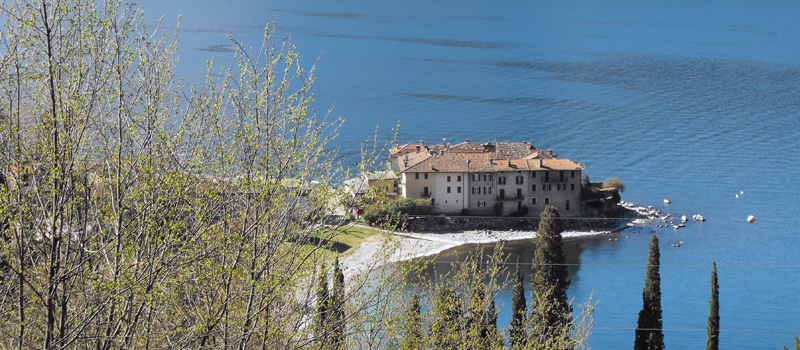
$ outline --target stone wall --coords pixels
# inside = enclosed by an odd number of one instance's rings
[[[540,219],[536,217],[504,217],[448,216],[440,215],[438,216],[415,216],[406,218],[404,230],[414,232],[453,232],[477,230],[504,230],[537,231]],[[623,222],[619,219],[571,217],[573,218],[562,218],[567,231],[574,231],[609,230],[618,228]]]

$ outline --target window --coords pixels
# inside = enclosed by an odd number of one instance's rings
[[[570,209],[570,201],[568,200],[566,200],[566,206],[565,210],[569,211],[568,210]]]
[[[522,199],[522,189],[517,189],[517,197],[515,198],[519,199]]]
[[[537,172],[535,171],[533,171],[532,174],[532,178],[536,178],[536,176]]]
[[[447,182],[451,182],[451,176],[447,176],[447,180],[446,178]]]
[[[559,174],[560,181],[564,181],[564,171],[560,171]]]
[[[486,181],[487,181],[487,174],[483,174],[483,180]]]
[[[500,185],[506,184],[506,178],[504,176],[500,176],[499,178],[498,176],[498,184],[502,184]]]
[[[500,189],[499,192],[499,197],[500,199],[504,199],[505,197],[505,191],[504,189]]]
[[[547,171],[543,174],[545,174],[544,182],[549,182],[550,180],[550,173],[551,172]]]
[[[492,179],[492,174],[489,174],[488,176],[488,180],[491,181]]]
[[[575,184],[571,184],[571,191],[575,191]]]
[[[457,176],[457,182],[461,182],[461,176]]]
[[[471,176],[472,181],[476,181],[476,174],[472,174],[472,178]]]
[[[492,187],[490,186],[484,186],[484,194],[488,194],[491,195],[492,191]]]
[[[532,184],[532,191],[536,191],[536,186],[537,188],[536,184]]]
[[[550,198],[548,197],[546,197],[544,203],[545,204],[549,204],[550,202]]]
[[[573,171],[575,170],[571,171],[571,177],[574,178],[575,176],[575,171]]]
[[[552,191],[552,184],[547,184],[547,189],[548,191]]]
[[[451,187],[448,186],[446,190],[447,193],[451,193]]]
[[[424,187],[423,192],[423,197],[428,197],[429,195],[429,189],[428,187]]]
[[[461,191],[462,187],[460,186],[458,186],[457,189],[457,193],[461,193]]]
[[[486,202],[484,201],[478,201],[477,204],[478,207],[484,207],[486,206]]]
[[[419,173],[415,173],[415,179],[419,179]]]
[[[523,181],[524,177],[522,176],[516,176],[516,184],[523,184]]]
[[[537,199],[536,197],[532,197],[531,200],[531,204],[535,205],[536,203],[537,205]]]
[[[428,179],[428,173],[425,173],[424,175],[424,179]]]
[[[474,185],[471,189],[471,194],[473,194],[474,196],[475,192],[475,188]]]

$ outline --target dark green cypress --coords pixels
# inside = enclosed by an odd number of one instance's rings
[[[436,349],[458,349],[460,344],[465,340],[462,336],[463,327],[462,329],[463,306],[461,299],[454,289],[446,288],[439,291],[434,303],[433,313],[435,318],[433,322],[430,334]]]
[[[540,317],[546,324],[539,328],[548,330],[557,329],[568,326],[571,320],[571,307],[568,302],[566,293],[570,283],[562,245],[563,224],[556,208],[548,205],[541,214],[539,227],[535,241],[536,248],[533,261],[533,268],[535,272],[534,278],[531,283],[531,288],[534,296],[549,294],[556,303],[555,307],[540,308],[547,314]],[[533,312],[537,312],[537,300],[542,299],[533,297]]]
[[[406,350],[415,350],[423,347],[424,343],[422,324],[421,307],[420,300],[418,294],[415,292],[410,306],[406,313],[405,322],[405,331],[404,338],[401,345],[401,349]]]
[[[486,313],[487,332],[487,343],[486,341],[487,348],[503,348],[503,340],[502,334],[499,333],[497,326],[497,321],[499,314],[496,309],[495,296],[490,293],[488,304],[488,309]]]
[[[316,294],[316,311],[317,315],[315,327],[315,338],[318,342],[323,343],[327,341],[328,330],[327,326],[328,320],[330,297],[328,288],[327,273],[326,265],[322,264],[318,278],[318,282]]]
[[[484,347],[485,340],[488,334],[486,311],[487,309],[487,302],[484,284],[480,278],[476,278],[472,281],[471,294],[467,307],[467,311],[465,322],[466,338],[466,343],[474,347]],[[479,276],[479,270],[475,261],[471,269],[473,276]]]
[[[333,283],[331,299],[331,304],[330,320],[329,324],[332,331],[333,340],[332,345],[332,349],[344,349],[345,345],[345,297],[345,293],[344,276],[337,257],[335,261],[333,275]]]
[[[524,279],[520,270],[519,257],[518,255],[517,259],[515,275],[515,283],[512,292],[512,314],[510,322],[509,341],[511,348],[523,348],[525,338],[527,337],[524,324],[527,312],[527,305],[523,283]]]
[[[649,245],[649,255],[646,269],[645,284],[643,291],[643,307],[639,314],[637,328],[635,332],[635,339],[634,350],[660,350],[664,348],[662,325],[662,315],[659,266],[660,268],[660,256],[657,235],[652,235]]]
[[[720,319],[719,314],[718,286],[717,271],[715,261],[711,263],[714,265],[711,274],[711,296],[709,302],[710,312],[708,317],[707,336],[706,350],[717,350],[719,346],[719,323]]]

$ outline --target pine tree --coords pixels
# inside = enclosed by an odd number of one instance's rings
[[[646,270],[645,285],[643,291],[643,307],[639,314],[638,325],[635,333],[635,337],[634,350],[660,350],[664,348],[663,334],[662,329],[662,316],[659,265],[660,265],[660,256],[658,244],[658,239],[656,235],[652,235],[649,245],[649,255]]]
[[[535,241],[536,248],[533,263],[535,273],[531,288],[534,294],[532,311],[534,315],[532,319],[537,334],[531,334],[537,343],[548,342],[559,334],[561,330],[570,327],[572,310],[567,298],[566,292],[570,283],[562,246],[562,240],[563,224],[555,207],[548,205],[542,213],[539,227]]]
[[[527,304],[524,291],[523,282],[523,276],[520,270],[519,257],[517,257],[517,261],[515,275],[515,282],[512,293],[512,314],[510,322],[510,326],[509,335],[511,348],[520,348],[524,347],[524,341],[526,337],[525,325],[524,325],[527,312]]]
[[[331,299],[330,324],[333,339],[332,346],[333,349],[344,349],[345,345],[345,313],[344,296],[345,292],[344,281],[344,276],[337,257],[335,261],[333,275],[333,283]]]
[[[717,350],[719,346],[719,319],[720,321],[719,312],[718,287],[717,271],[715,262],[712,262],[713,266],[711,274],[711,295],[709,303],[710,311],[708,318],[706,350]]]
[[[404,338],[401,344],[401,349],[406,350],[413,350],[422,348],[424,343],[424,336],[422,326],[421,306],[420,303],[419,295],[415,292],[412,299],[412,303],[406,313],[405,322],[405,331]]]
[[[317,315],[315,327],[315,339],[321,344],[327,341],[328,333],[328,324],[330,301],[330,297],[328,288],[327,273],[326,265],[322,264],[319,275],[316,296],[316,309]]]

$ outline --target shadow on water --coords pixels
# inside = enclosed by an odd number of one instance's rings
[[[420,275],[409,276],[408,282],[412,285],[418,285],[421,280],[437,282],[451,277],[457,268],[472,254],[479,254],[482,267],[485,267],[494,252],[495,244],[470,244],[453,248],[443,252],[437,256],[421,258],[417,261],[423,263],[424,268]],[[513,274],[515,262],[519,259],[526,286],[530,281],[533,273],[531,268],[535,247],[533,240],[506,241],[501,251],[506,258],[506,269],[501,275],[498,281],[501,285],[505,285],[509,281]],[[580,266],[580,257],[583,250],[593,249],[603,244],[608,244],[609,235],[592,236],[563,239],[563,247],[570,278],[573,282],[577,280]]]

